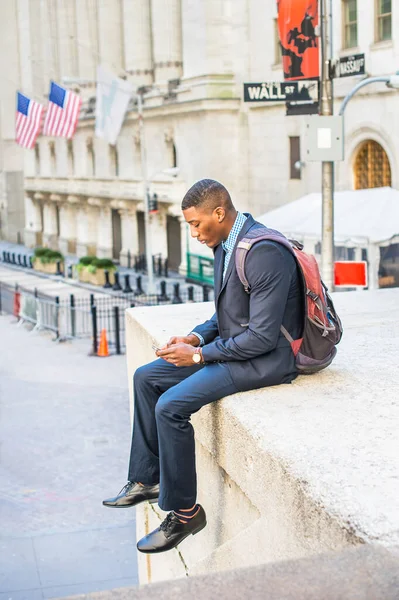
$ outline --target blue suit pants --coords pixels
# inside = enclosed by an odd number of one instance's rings
[[[190,508],[196,503],[197,487],[196,479],[194,431],[189,418],[203,406],[238,391],[231,377],[229,369],[225,363],[214,363],[207,365],[195,365],[188,367],[177,367],[160,358],[153,362],[143,366],[136,370],[134,377],[134,417],[128,480],[148,484],[160,483],[159,507],[164,510]]]

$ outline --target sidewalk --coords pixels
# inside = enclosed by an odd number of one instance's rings
[[[39,600],[137,584],[137,563],[135,541],[135,510],[113,511],[102,506],[102,499],[118,492],[125,482],[130,444],[130,424],[125,357],[114,356],[104,359],[88,357],[86,344],[79,341],[55,345],[47,334],[30,333],[23,327],[18,327],[12,317],[0,316],[0,337],[2,344],[0,367],[0,524],[0,600]]]

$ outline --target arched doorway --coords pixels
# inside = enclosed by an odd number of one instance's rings
[[[368,140],[361,145],[356,157],[354,167],[354,181],[355,189],[365,189],[378,187],[391,186],[391,170],[388,157],[382,146],[374,140]]]

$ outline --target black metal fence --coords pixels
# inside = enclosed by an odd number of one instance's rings
[[[12,314],[19,320],[31,323],[35,329],[42,329],[52,331],[56,340],[64,340],[76,338],[91,339],[92,354],[98,355],[102,334],[106,336],[108,347],[110,353],[120,354],[124,353],[126,348],[125,325],[125,310],[131,307],[165,305],[209,300],[210,289],[206,288],[199,290],[191,286],[182,292],[178,283],[173,285],[173,291],[168,290],[165,282],[161,282],[161,293],[152,295],[144,294],[140,285],[132,292],[115,291],[108,295],[97,296],[93,294],[85,297],[78,297],[73,293],[67,298],[52,297],[35,290],[30,290],[18,285],[13,286],[0,281],[0,312]]]

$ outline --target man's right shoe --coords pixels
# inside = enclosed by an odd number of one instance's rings
[[[142,502],[147,501],[151,503],[155,503],[158,501],[159,493],[159,484],[151,485],[141,485],[138,483],[132,482],[128,482],[122,489],[116,497],[107,499],[103,501],[103,505],[109,507],[123,508],[135,506]]]

